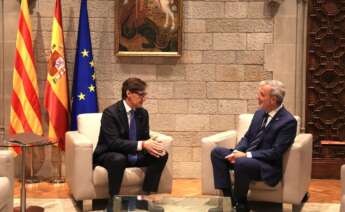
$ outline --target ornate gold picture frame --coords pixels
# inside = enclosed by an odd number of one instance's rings
[[[176,57],[181,56],[182,42],[182,0],[119,0],[116,5],[115,36],[115,52],[117,56],[171,56]]]

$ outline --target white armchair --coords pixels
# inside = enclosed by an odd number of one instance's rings
[[[0,203],[0,211],[3,212],[13,212],[13,199],[14,179],[14,160],[13,156],[11,152],[6,150],[0,150]]]
[[[285,154],[283,158],[283,178],[275,187],[271,187],[262,182],[251,182],[250,189],[248,195],[248,200],[289,203],[295,205],[299,205],[306,194],[311,180],[312,150],[312,134],[299,134],[300,122],[299,117],[294,117],[298,120],[297,135],[292,146]],[[243,136],[249,127],[253,114],[240,114],[237,126],[237,131],[233,130],[227,131],[207,137],[202,138],[202,165],[202,193],[213,195],[217,194],[214,184],[211,160],[210,159],[210,154],[213,148],[217,146],[229,148],[234,148],[237,143]]]
[[[66,133],[66,146],[65,153],[66,175],[66,180],[74,199],[78,201],[107,198],[109,196],[108,187],[108,174],[106,169],[100,166],[96,166],[93,170],[92,159],[92,154],[97,144],[100,128],[102,113],[80,114],[77,119],[78,125],[78,131],[70,131]],[[137,194],[142,192],[142,185],[145,173],[144,174],[143,168],[132,167],[134,168],[127,168],[125,171],[120,191],[120,194]],[[172,164],[171,149],[172,137],[151,131],[150,136],[157,136],[157,140],[162,141],[170,155],[165,168],[162,173],[158,192],[163,193],[170,193],[172,188]]]
[[[344,163],[341,167],[341,193],[342,197],[341,195],[341,201],[340,212],[345,212],[345,165]]]

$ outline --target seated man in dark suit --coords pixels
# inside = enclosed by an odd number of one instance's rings
[[[214,148],[211,153],[211,157],[213,169],[215,188],[222,190],[224,196],[231,197],[237,211],[249,211],[247,204],[247,193],[249,189],[249,185],[251,181],[263,181],[270,186],[274,186],[282,179],[282,159],[283,155],[292,144],[296,135],[297,123],[296,119],[286,110],[282,103],[285,95],[285,89],[282,83],[276,80],[260,81],[257,97],[260,108],[255,113],[249,128],[247,132],[234,149],[228,149],[220,147]],[[229,169],[233,169],[235,175],[234,190],[232,190],[232,184],[229,173]]]
[[[123,82],[122,89],[122,99],[104,110],[101,120],[101,127],[98,142],[95,150],[93,154],[93,161],[94,167],[98,165],[103,167],[108,171],[109,193],[111,198],[119,193],[124,173],[126,167],[147,167],[143,186],[143,190],[146,194],[157,191],[161,175],[168,158],[168,154],[161,143],[150,138],[149,133],[149,116],[147,111],[142,107],[146,97],[146,83],[140,79],[136,78],[130,78]],[[111,208],[112,201],[109,201],[108,208]]]

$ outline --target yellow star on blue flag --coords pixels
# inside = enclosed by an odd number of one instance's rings
[[[89,63],[91,67],[94,67],[94,61],[92,59]]]
[[[88,87],[90,92],[95,92],[95,86],[93,86],[92,84]]]
[[[81,52],[82,56],[83,57],[88,57],[89,52],[85,49]]]
[[[82,93],[81,92],[78,96],[79,100],[85,100],[85,95]]]

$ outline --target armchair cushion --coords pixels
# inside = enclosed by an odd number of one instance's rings
[[[122,184],[124,186],[138,186],[142,184],[145,175],[143,169],[144,171],[144,168],[134,167],[130,168],[127,168],[125,173],[124,174]],[[104,167],[98,166],[96,166],[93,172],[93,181],[96,186],[101,186],[108,185],[108,175],[107,171]]]
[[[78,132],[83,135],[86,136],[93,145],[93,150],[95,149],[98,141],[98,138],[100,130],[102,113],[90,113],[88,114],[82,114],[78,115],[77,119],[78,125]]]
[[[239,117],[238,121],[237,130],[237,141],[238,143],[243,136],[244,136],[250,125],[252,119],[254,115],[255,114],[241,114]]]

